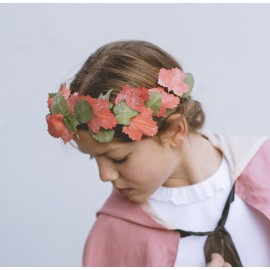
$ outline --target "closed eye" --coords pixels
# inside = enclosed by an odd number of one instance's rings
[[[127,162],[128,156],[125,157],[121,159],[119,159],[109,158],[114,162],[112,163],[119,164],[124,163],[126,160]],[[90,155],[89,159],[91,160],[96,159],[94,157]]]
[[[127,161],[128,160],[128,156],[125,157],[121,159],[112,159],[112,161],[116,164],[121,164]]]

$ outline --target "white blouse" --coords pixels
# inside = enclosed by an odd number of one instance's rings
[[[201,232],[214,230],[221,217],[222,213],[224,207],[232,187],[227,161],[223,158],[221,165],[214,175],[207,179],[199,183],[183,187],[176,187],[170,188],[161,186],[150,198],[149,202],[159,217],[172,227],[188,231]],[[270,266],[270,226],[268,221],[265,216],[249,206],[235,194],[235,199],[231,204],[227,221],[225,227],[231,236],[244,266]],[[207,236],[189,236],[181,239],[180,238],[177,257],[175,262],[175,266],[205,266],[205,262],[203,249]]]

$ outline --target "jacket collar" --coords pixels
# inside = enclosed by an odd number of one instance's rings
[[[150,215],[145,212],[142,207],[138,207],[138,204],[132,202],[128,200],[126,196],[122,195],[117,189],[113,189],[112,193],[102,208],[96,215],[103,214],[119,218],[120,219],[152,228],[160,229],[165,230],[163,229],[168,229],[158,222]]]
[[[212,145],[219,149],[223,153],[229,164],[231,178],[235,181],[241,174],[247,165],[260,148],[264,142],[269,138],[265,136],[256,137],[248,136],[239,136],[224,134],[218,134],[212,133],[208,130],[200,130],[200,133],[212,143]]]

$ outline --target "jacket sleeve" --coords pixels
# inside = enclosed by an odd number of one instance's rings
[[[261,147],[251,160],[237,180],[236,189],[237,194],[245,201],[250,205],[262,213],[270,220],[270,140],[267,140]]]

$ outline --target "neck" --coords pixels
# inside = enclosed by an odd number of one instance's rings
[[[175,171],[173,176],[164,183],[164,186],[169,187],[177,187],[190,185],[199,183],[205,180],[211,176],[217,171],[220,166],[222,158],[222,153],[216,148],[205,138],[201,134],[197,133],[190,133],[186,138],[182,146],[179,150],[177,163]]]

